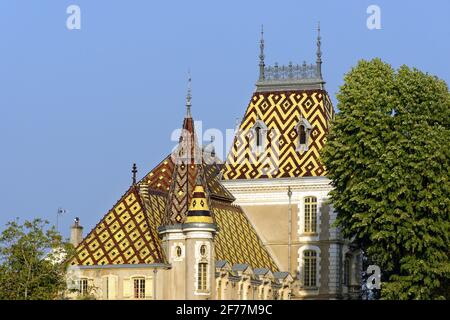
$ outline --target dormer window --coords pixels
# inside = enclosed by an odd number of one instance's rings
[[[304,152],[308,150],[309,140],[310,135],[312,127],[311,125],[305,118],[301,117],[300,120],[295,128],[297,132],[298,136],[298,140],[297,151],[301,153]]]
[[[257,119],[253,127],[254,141],[255,146],[258,150],[264,147],[266,135],[268,129],[264,122],[258,118]]]
[[[258,147],[262,145],[262,140],[261,129],[259,126],[255,128],[256,140],[256,144]]]
[[[305,145],[306,143],[306,129],[304,125],[302,123],[299,127],[298,133],[299,137],[299,144],[301,144]]]

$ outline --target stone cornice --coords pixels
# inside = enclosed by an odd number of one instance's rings
[[[302,177],[300,178],[259,179],[249,180],[228,180],[222,181],[223,185],[231,192],[236,199],[236,204],[265,203],[284,203],[288,201],[287,191],[290,186],[293,193],[293,199],[295,202],[296,193],[315,192],[320,192],[327,193],[333,189],[328,178],[324,177]]]
[[[240,191],[257,190],[284,191],[290,186],[293,190],[297,189],[301,190],[315,188],[325,190],[332,190],[331,182],[328,178],[324,177],[301,177],[299,178],[285,178],[263,179],[258,179],[246,180],[242,179],[232,180],[222,180],[221,183],[230,191],[238,192]]]

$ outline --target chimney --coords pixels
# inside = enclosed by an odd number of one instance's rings
[[[70,243],[75,247],[79,246],[78,245],[82,240],[82,232],[83,228],[79,223],[79,219],[77,216],[74,220],[74,224],[71,227],[70,239]]]

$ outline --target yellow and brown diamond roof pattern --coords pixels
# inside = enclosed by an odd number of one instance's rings
[[[164,259],[163,252],[156,231],[155,221],[151,219],[141,202],[137,186],[133,186],[126,193],[76,248],[76,254],[70,263],[73,265],[86,265],[133,264],[142,264],[163,263]]]
[[[167,198],[167,193],[155,190],[148,184],[141,182],[129,190],[86,237],[76,250],[76,255],[71,265],[139,264],[166,263],[161,244],[161,240],[157,235],[157,228],[162,224]],[[268,268],[274,271],[278,270],[276,264],[264,246],[250,222],[240,207],[225,201],[211,200],[211,210],[219,229],[215,242],[216,260],[227,260],[230,264],[241,263],[246,263],[255,268]]]
[[[296,91],[254,92],[235,139],[223,169],[223,179],[243,179],[276,178],[310,176],[320,176],[325,175],[325,169],[319,158],[319,153],[325,142],[331,121],[334,116],[333,106],[325,90],[300,90]],[[307,120],[312,127],[307,151],[298,152],[298,134],[296,129],[301,117]],[[253,128],[257,120],[261,121],[268,127],[267,136],[263,150],[254,151],[255,137]]]
[[[75,257],[71,260],[71,265],[149,264],[166,262],[157,230],[158,226],[180,223],[184,221],[197,179],[206,192],[206,198],[215,201],[211,208],[212,220],[216,214],[219,218],[217,222],[220,232],[217,238],[216,259],[229,261],[231,263],[246,263],[255,268],[264,267],[276,271],[277,267],[254,230],[241,208],[232,205],[233,197],[218,180],[221,166],[214,163],[206,165],[202,158],[201,150],[197,143],[192,117],[185,117],[183,125],[184,130],[174,156],[169,156],[137,184],[133,185],[78,246]],[[200,164],[195,163],[200,158]]]
[[[219,232],[216,236],[215,243],[216,260],[226,260],[230,265],[239,264],[248,264],[254,268],[267,268],[273,271],[278,271],[278,268],[251,224],[240,207],[228,203],[212,200],[212,208],[217,224],[219,227]]]

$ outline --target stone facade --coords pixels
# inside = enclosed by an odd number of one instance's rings
[[[338,229],[332,226],[337,216],[329,202],[328,194],[331,189],[329,180],[325,177],[304,177],[300,178],[274,179],[262,179],[246,181],[235,180],[222,182],[236,198],[236,203],[242,207],[252,223],[269,251],[282,270],[289,270],[296,280],[293,284],[292,298],[324,298],[328,299],[355,298],[347,294],[359,285],[359,270],[356,262],[360,259],[358,251],[353,252],[350,248],[350,242],[341,237]],[[303,254],[305,250],[315,250],[317,254],[317,285],[309,289],[303,285]],[[317,231],[313,233],[305,233],[305,197],[313,197],[317,199]],[[289,207],[288,186],[292,190],[291,203],[291,239],[289,247],[288,234],[288,220]],[[352,265],[348,270],[350,277],[349,281],[344,285],[344,258],[350,259]]]

